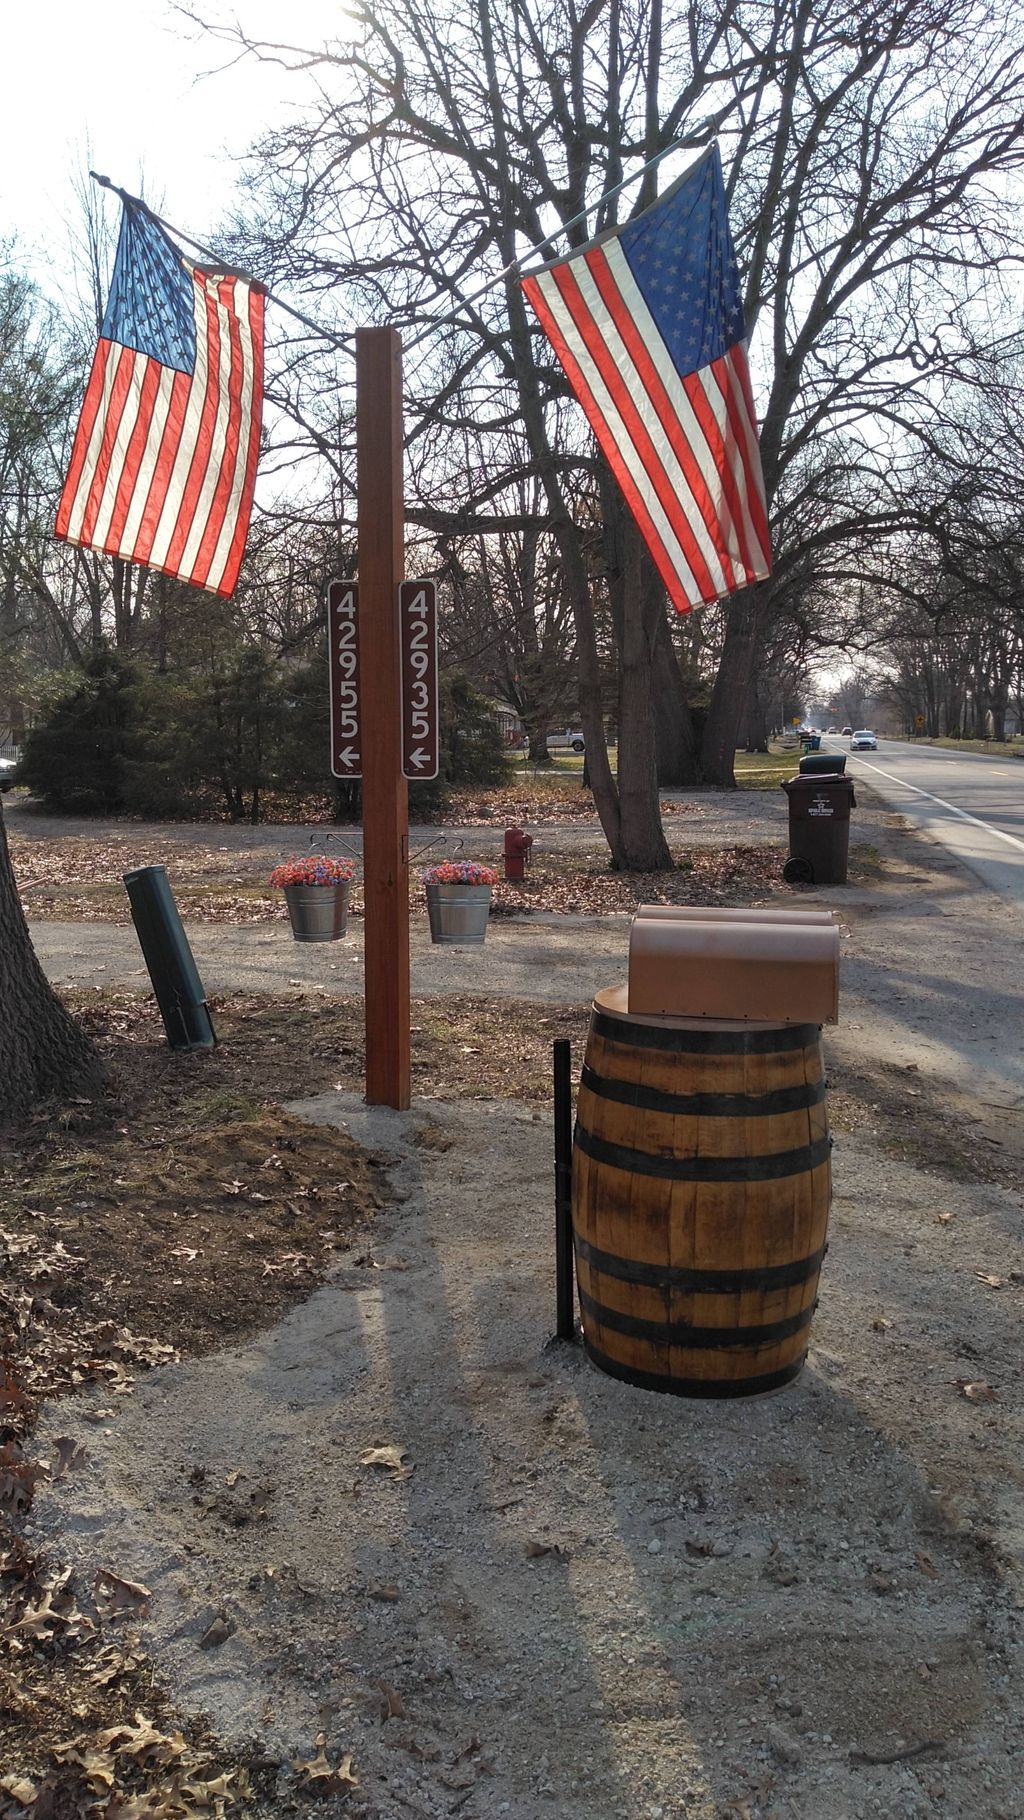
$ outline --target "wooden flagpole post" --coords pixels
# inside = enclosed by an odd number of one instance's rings
[[[404,574],[402,347],[400,335],[390,328],[359,329],[356,334],[359,633],[365,912],[366,1103],[408,1109],[411,1097],[408,812],[408,789],[402,766],[398,588]]]

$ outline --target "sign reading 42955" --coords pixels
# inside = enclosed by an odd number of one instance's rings
[[[331,770],[334,776],[344,780],[361,777],[361,720],[358,619],[358,591],[355,582],[335,578],[328,585],[328,632],[330,679]]]
[[[399,589],[402,719],[402,772],[407,779],[433,779],[439,774],[439,726],[436,598],[436,583],[428,581],[403,581]]]

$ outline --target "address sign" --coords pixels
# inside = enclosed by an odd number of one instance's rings
[[[343,779],[360,778],[362,770],[360,708],[358,610],[358,589],[354,582],[336,579],[330,582],[328,588],[328,628],[329,640],[331,769],[334,776]]]
[[[436,599],[436,583],[428,581],[403,581],[399,589],[402,719],[402,772],[407,779],[434,779],[439,771],[439,724]]]

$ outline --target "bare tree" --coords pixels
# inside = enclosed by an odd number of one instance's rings
[[[1000,276],[1020,254],[1007,189],[1024,153],[1024,68],[1019,17],[1007,0],[896,0],[851,9],[847,0],[757,6],[742,0],[666,14],[660,0],[539,1],[535,0],[368,0],[354,10],[361,42],[317,47],[241,43],[317,79],[306,114],[260,143],[251,171],[250,259],[334,304],[347,321],[370,317],[438,328],[410,375],[410,449],[421,514],[453,512],[464,529],[487,529],[509,504],[493,475],[479,497],[444,457],[456,431],[481,420],[494,431],[521,426],[522,452],[511,479],[538,478],[575,622],[583,727],[597,748],[602,700],[594,579],[586,561],[569,472],[598,473],[578,416],[566,410],[566,385],[524,307],[514,275],[483,298],[473,294],[480,275],[508,270],[529,244],[555,251],[555,231],[673,142],[702,143],[716,124],[730,173],[730,208],[745,278],[755,387],[763,412],[762,452],[778,562],[772,580],[723,604],[719,664],[693,774],[726,784],[753,677],[796,584],[823,597],[845,572],[885,575],[890,542],[924,519],[911,486],[915,461],[935,447],[951,375],[971,385],[1006,326]],[[591,767],[596,803],[617,864],[657,864],[655,678],[665,674],[665,638],[618,502],[605,499],[613,568],[625,578],[615,615],[633,768],[625,800],[601,762]],[[658,176],[651,172],[636,189],[567,231],[570,245],[653,199]],[[212,28],[238,45],[234,26]]]

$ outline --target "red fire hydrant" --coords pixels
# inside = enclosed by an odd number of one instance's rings
[[[524,879],[526,866],[530,863],[530,853],[534,838],[516,826],[506,830],[504,840],[504,860],[505,878],[509,881],[519,881]]]

